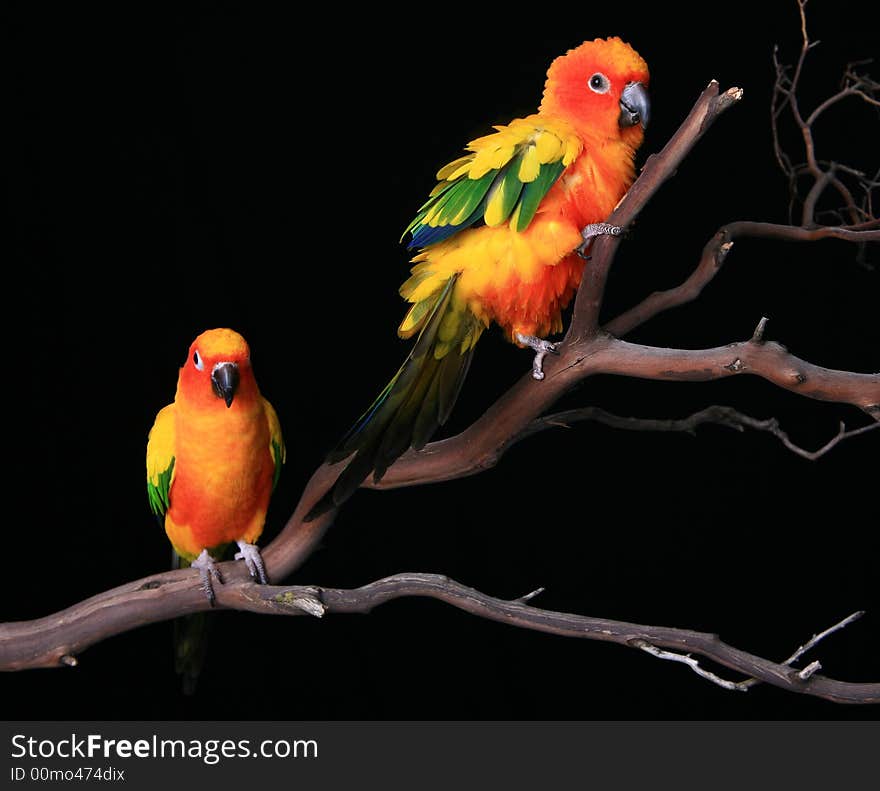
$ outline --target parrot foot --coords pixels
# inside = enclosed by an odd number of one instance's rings
[[[234,555],[234,560],[243,559],[251,576],[256,579],[262,584],[268,584],[268,580],[263,559],[257,546],[243,541],[236,541],[240,551]]]
[[[217,582],[222,584],[222,579],[219,571],[213,559],[206,549],[203,549],[199,556],[190,564],[192,568],[198,569],[200,573],[201,585],[203,591],[208,599],[209,603],[213,606],[215,602],[215,594],[211,580],[212,576]]]
[[[535,356],[533,361],[532,372],[533,378],[540,381],[544,379],[545,375],[543,369],[543,361],[547,354],[558,354],[557,348],[558,344],[532,336],[523,334],[516,332],[515,337],[519,342],[535,351]]]
[[[590,259],[586,252],[587,248],[591,245],[593,239],[599,236],[605,235],[620,236],[623,232],[623,227],[604,222],[602,223],[593,223],[589,224],[582,229],[581,233],[583,241],[575,250],[583,259]]]

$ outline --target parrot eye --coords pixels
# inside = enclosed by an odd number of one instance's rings
[[[200,371],[204,370],[204,364],[198,352],[199,351],[195,351],[193,355],[193,363],[196,369]]]
[[[590,89],[596,93],[601,94],[607,93],[610,88],[610,81],[604,74],[597,72],[590,77],[589,84]]]

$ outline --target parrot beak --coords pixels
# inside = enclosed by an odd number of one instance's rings
[[[212,370],[211,379],[213,390],[216,396],[223,399],[225,401],[227,408],[231,407],[240,380],[239,375],[238,364],[231,362],[222,362],[216,364]]]
[[[621,110],[618,122],[620,127],[629,127],[641,123],[643,130],[648,124],[650,113],[650,101],[645,87],[639,82],[630,82],[625,86],[619,102]]]

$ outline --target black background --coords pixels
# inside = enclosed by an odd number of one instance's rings
[[[723,117],[642,215],[614,265],[604,311],[608,319],[655,289],[680,283],[717,227],[734,219],[786,221],[787,186],[773,159],[768,122],[772,43],[792,62],[800,43],[795,2],[718,6],[592,3],[494,10],[488,21],[457,12],[311,9],[308,21],[290,4],[200,3],[165,11],[153,4],[27,5],[14,14],[6,158],[15,234],[5,257],[6,516],[1,620],[36,618],[168,565],[169,546],[149,515],[144,484],[144,444],[155,413],[173,397],[176,374],[192,337],[210,326],[234,326],[249,340],[261,389],[279,411],[290,455],[266,525],[266,541],[279,531],[312,470],[395,370],[408,348],[394,334],[404,308],[396,292],[409,260],[397,238],[433,184],[433,173],[474,136],[536,108],[549,60],[587,38],[619,34],[637,47],[652,69],[653,120],[639,159],[662,147],[710,79],[745,88],[744,102]],[[497,468],[474,478],[416,489],[356,495],[292,582],[352,587],[398,571],[434,571],[503,598],[545,586],[538,606],[632,621],[713,631],[740,648],[779,660],[815,633],[858,608],[869,614],[816,651],[828,676],[854,681],[878,679],[876,433],[854,439],[813,463],[797,458],[771,437],[706,427],[697,436],[629,433],[587,425],[533,437],[511,451]],[[877,714],[760,687],[745,695],[722,691],[680,667],[613,645],[547,636],[479,620],[431,600],[387,604],[368,616],[284,619],[221,613],[197,696],[184,698],[172,670],[170,624],[152,624],[86,650],[77,669],[3,675],[0,690],[3,719],[519,719],[864,718]],[[814,363],[863,372],[878,371],[878,274],[855,263],[856,247],[836,240],[804,245],[742,240],[698,303],[657,318],[630,336],[647,344],[700,348],[748,338],[761,315],[770,317],[767,335]],[[818,448],[838,427],[868,422],[857,409],[801,399],[754,377],[687,385],[596,376],[560,405],[597,405],[627,416],[680,417],[711,403],[728,403],[758,417],[778,416],[796,443]],[[802,104],[808,109],[836,89],[845,62],[877,55],[876,31],[859,13],[867,4],[814,2],[809,26],[821,43],[808,60]],[[530,357],[492,332],[485,335],[448,432],[465,427],[528,368]],[[816,129],[820,156],[877,170],[877,113],[851,100],[840,104]]]

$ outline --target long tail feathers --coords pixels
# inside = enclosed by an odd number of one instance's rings
[[[436,293],[435,302],[410,353],[399,370],[373,403],[328,457],[328,463],[336,463],[354,454],[330,492],[315,505],[306,517],[307,521],[346,501],[372,472],[375,481],[380,481],[386,471],[408,448],[421,449],[437,429],[446,422],[457,398],[471,362],[475,344],[484,326],[469,310],[454,299],[454,288],[457,277],[453,277]]]
[[[208,613],[196,613],[179,618],[174,621],[174,647],[175,671],[181,678],[182,690],[185,695],[195,694],[196,685],[206,659],[209,627],[212,621]],[[189,563],[173,552],[172,568],[188,567]]]

